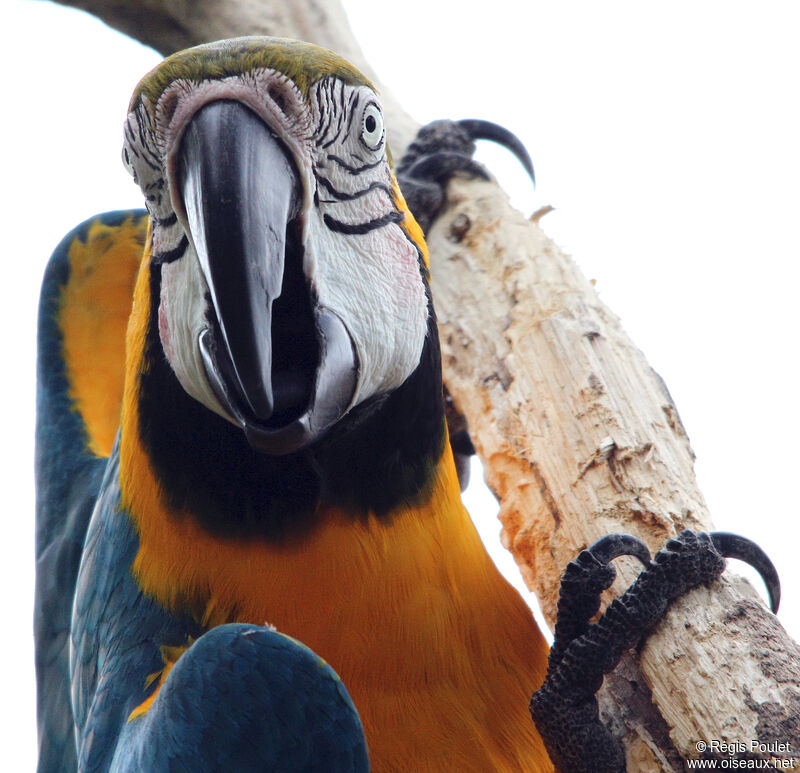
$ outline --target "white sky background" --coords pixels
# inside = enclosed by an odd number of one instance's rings
[[[718,527],[756,539],[774,559],[783,580],[784,598],[780,618],[796,637],[800,635],[800,571],[797,556],[798,365],[797,359],[800,181],[798,6],[792,2],[606,2],[530,2],[491,0],[489,17],[452,4],[407,0],[393,8],[391,24],[375,2],[345,0],[354,29],[371,63],[409,112],[422,123],[437,118],[483,117],[510,127],[526,143],[536,166],[538,189],[532,192],[520,167],[499,151],[482,154],[526,214],[547,203],[558,207],[541,225],[572,255],[670,388],[697,454],[697,475]],[[35,763],[32,652],[33,524],[32,482],[35,320],[39,283],[49,254],[67,230],[96,212],[141,205],[141,197],[119,162],[125,106],[136,83],[160,58],[86,15],[36,0],[4,0],[0,14],[3,31],[2,211],[7,279],[2,285],[4,443],[1,452],[6,505],[0,579],[5,590],[2,639],[5,697],[0,706],[5,761],[15,770],[32,770]],[[489,507],[479,507],[483,532],[499,531]]]

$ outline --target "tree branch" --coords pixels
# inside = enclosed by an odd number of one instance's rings
[[[505,195],[490,183],[456,182],[449,187],[449,208],[435,223],[428,240],[434,260],[433,281],[448,389],[468,419],[473,440],[485,464],[487,480],[501,502],[504,544],[513,552],[528,586],[536,592],[549,621],[555,619],[556,590],[564,567],[579,551],[606,533],[624,531],[642,538],[654,552],[671,536],[685,528],[708,531],[714,529],[693,472],[694,455],[669,391],[571,260],[534,224],[509,207]],[[638,655],[632,653],[604,686],[600,707],[625,742],[630,770],[684,770],[679,757],[697,757],[696,741],[799,740],[800,651],[744,580],[729,575],[711,589],[700,588],[677,601]],[[632,562],[620,569],[615,596],[631,583],[639,569]],[[651,712],[652,701],[664,719]]]
[[[503,193],[491,183],[456,181],[450,187],[448,208],[434,225],[429,240],[447,386],[468,421],[490,485],[500,499],[504,544],[513,552],[528,586],[536,592],[552,622],[560,572],[578,551],[603,534],[623,530],[643,538],[654,551],[682,528],[708,530],[713,527],[693,473],[694,457],[676,409],[664,385],[569,258],[533,224],[510,207]],[[708,740],[782,742],[795,741],[795,755],[800,748],[800,651],[744,581],[729,575],[710,589],[700,588],[677,602],[639,653],[631,653],[604,686],[601,704],[605,717],[625,743],[630,770],[682,771],[681,757],[697,757],[696,742]],[[305,39],[339,52],[373,78],[381,91],[395,157],[400,156],[418,128],[373,74],[351,32],[338,0],[181,0],[62,0],[63,4],[81,8],[164,54],[205,41],[247,34],[279,35]],[[618,582],[625,587],[634,579],[632,566],[624,566]]]

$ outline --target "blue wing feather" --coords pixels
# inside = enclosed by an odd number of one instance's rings
[[[346,690],[332,669],[301,643],[260,626],[231,624],[218,627],[203,635],[178,661],[147,714],[130,722],[123,731],[112,768],[113,773],[184,771],[203,773],[214,771],[291,771],[295,773],[361,773],[369,769],[366,746],[359,717]]]
[[[37,710],[39,737],[39,773],[67,772],[76,768],[73,718],[70,710],[68,656],[70,623],[75,583],[86,531],[106,463],[87,451],[87,430],[73,403],[64,355],[63,335],[59,323],[63,292],[71,277],[69,249],[76,240],[85,241],[90,225],[98,219],[93,217],[69,233],[57,247],[46,269],[40,298],[38,332],[36,449],[35,456],[36,486],[36,580],[34,619],[37,679]],[[131,217],[140,218],[146,215],[142,209],[134,212],[110,213],[99,218],[106,226],[116,226]]]

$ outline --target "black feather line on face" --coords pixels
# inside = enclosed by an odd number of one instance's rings
[[[373,220],[367,222],[350,224],[337,220],[326,213],[323,216],[324,223],[328,229],[334,232],[352,235],[365,234],[373,230],[392,224],[398,224],[404,221],[404,215],[397,211],[391,211]]]
[[[351,174],[355,175],[374,168],[375,168],[386,161],[383,157],[372,163],[367,163],[357,167],[350,165],[340,157],[334,154],[327,154],[327,159],[336,163],[342,168]]]
[[[316,130],[317,138],[316,143],[318,147],[324,141],[335,115],[334,96],[334,83],[333,79],[327,79],[323,85],[323,89],[320,90],[320,96],[321,116]]]
[[[336,189],[328,179],[318,174],[315,169],[314,176],[317,182],[331,195],[338,201],[351,201],[362,197],[375,190],[383,190],[391,199],[394,193],[388,184],[378,181],[373,182],[367,187],[356,191],[352,193],[343,192]]]
[[[173,249],[153,254],[152,262],[159,265],[168,264],[176,261],[182,258],[188,247],[188,238],[184,233],[178,245]]]
[[[351,96],[348,108],[348,121],[346,129],[346,134],[351,134],[353,121],[357,113],[357,110],[359,98],[359,94],[356,90]]]
[[[170,227],[177,222],[177,216],[174,212],[164,218],[160,218],[154,215],[150,215],[154,225],[165,227]]]

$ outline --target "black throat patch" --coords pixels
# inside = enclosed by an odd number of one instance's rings
[[[153,263],[150,270],[151,307],[139,391],[139,434],[172,509],[190,514],[208,531],[220,536],[259,536],[275,542],[301,537],[316,525],[325,506],[337,506],[361,519],[370,513],[387,520],[403,505],[422,503],[428,498],[445,443],[440,354],[435,317],[428,292],[429,316],[428,331],[419,366],[398,389],[356,407],[313,446],[290,455],[270,456],[251,449],[242,431],[187,395],[165,358],[157,328],[162,266]]]

